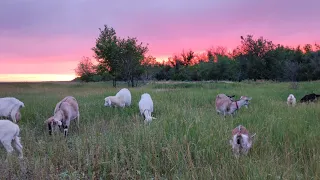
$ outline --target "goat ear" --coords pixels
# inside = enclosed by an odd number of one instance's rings
[[[43,122],[47,124],[52,122],[53,121],[53,117],[51,117],[49,118]]]
[[[108,99],[108,103],[111,107],[111,101],[109,97]]]

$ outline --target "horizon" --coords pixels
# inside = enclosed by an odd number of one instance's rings
[[[289,8],[287,2],[283,0],[278,1],[258,2],[251,0],[245,0],[241,2],[234,0],[225,1],[219,0],[214,2],[209,0],[196,1],[184,0],[153,2],[142,0],[134,2],[123,0],[110,4],[100,0],[93,1],[79,0],[45,2],[37,0],[16,0],[0,2],[0,61],[1,67],[0,82],[28,82],[61,81],[73,80],[76,76],[74,70],[83,56],[93,59],[93,53],[91,49],[95,44],[95,40],[99,34],[99,29],[106,25],[114,28],[119,37],[137,37],[138,41],[148,45],[149,49],[148,55],[156,57],[159,62],[173,55],[189,49],[195,52],[201,52],[213,47],[221,46],[231,50],[241,44],[240,36],[252,35],[256,38],[263,37],[277,44],[294,47],[300,45],[320,43],[320,34],[315,30],[320,29],[320,18],[317,14],[317,8],[320,2],[313,0],[309,0],[302,5],[298,2],[291,2]]]

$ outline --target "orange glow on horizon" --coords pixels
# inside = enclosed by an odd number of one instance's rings
[[[70,81],[77,77],[73,74],[0,74],[0,82],[33,82],[52,81]]]

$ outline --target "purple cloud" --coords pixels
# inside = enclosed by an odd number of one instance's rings
[[[158,1],[142,0],[133,1],[125,0],[114,1],[92,0],[61,0],[51,1],[29,0],[11,0],[9,1],[0,1],[0,61],[16,60],[27,61],[31,59],[44,59],[48,57],[57,57],[57,62],[61,59],[80,59],[83,55],[91,56],[91,49],[99,32],[97,28],[103,28],[104,23],[114,28],[120,36],[125,37],[129,36],[136,37],[142,42],[149,43],[150,53],[157,56],[179,53],[183,49],[203,50],[218,45],[233,47],[240,43],[240,36],[250,34],[257,36],[263,36],[278,43],[296,44],[301,43],[312,43],[320,40],[320,35],[318,31],[320,27],[318,12],[320,1],[313,0],[299,1],[272,0],[268,1],[242,0],[203,0],[199,1],[193,0]]]

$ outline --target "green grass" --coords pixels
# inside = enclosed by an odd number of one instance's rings
[[[305,94],[313,92],[319,93],[320,86],[319,82],[301,82],[297,90],[290,89],[289,83],[276,83],[268,82],[254,83],[250,82],[240,83],[225,83],[203,82],[201,83],[154,83],[138,88],[130,88],[132,95],[132,106],[124,109],[103,107],[104,98],[109,95],[114,95],[120,88],[112,88],[110,83],[61,83],[29,83],[0,84],[0,97],[13,96],[24,102],[26,107],[21,110],[22,119],[19,123],[25,159],[21,162],[14,156],[8,164],[3,163],[6,158],[6,150],[0,145],[0,179],[151,179],[247,179],[320,179],[320,104],[298,105],[293,108],[288,108],[286,104],[287,96],[292,92],[298,100]],[[72,122],[69,131],[69,136],[66,140],[61,133],[56,133],[53,137],[48,135],[47,127],[44,122],[52,113],[57,102],[67,95],[73,96],[78,100],[80,111],[80,130]],[[224,119],[216,114],[214,103],[215,97],[218,93],[235,94],[237,99],[242,95],[253,96],[249,109],[241,108],[234,118],[228,117]],[[257,133],[256,140],[248,156],[244,156],[237,160],[233,156],[229,142],[232,129],[241,123],[252,133]],[[143,118],[139,115],[138,104],[140,97],[143,92],[148,92],[152,96],[154,103],[154,112],[153,116],[157,118],[148,126],[144,125]],[[125,88],[125,83],[120,86]]]

